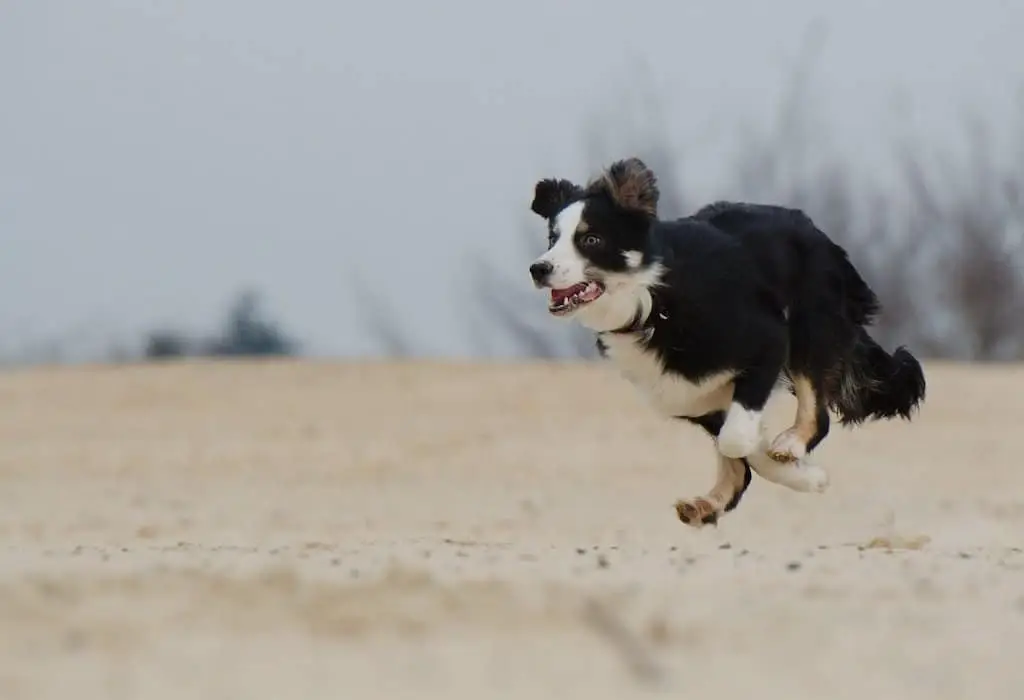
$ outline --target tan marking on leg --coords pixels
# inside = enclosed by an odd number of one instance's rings
[[[797,402],[796,416],[793,426],[779,434],[773,441],[767,453],[773,459],[780,462],[790,462],[800,459],[806,454],[807,448],[817,429],[817,417],[818,407],[816,389],[809,378],[797,375],[792,378]]]
[[[739,491],[743,490],[746,478],[746,469],[741,459],[731,459],[719,454],[716,483],[706,495],[690,499],[679,499],[675,505],[677,515],[683,523],[698,528],[708,524],[716,524],[726,507]]]

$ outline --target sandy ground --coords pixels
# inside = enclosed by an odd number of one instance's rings
[[[714,480],[713,446],[696,428],[660,419],[605,365],[346,364],[286,362],[34,370],[0,374],[0,699],[22,698],[534,698],[713,697],[718,698],[1015,698],[1024,696],[1024,472],[1016,441],[1024,432],[1024,368],[928,366],[930,399],[918,422],[835,431],[817,454],[833,479],[825,495],[799,494],[756,478],[740,507],[717,527],[694,531],[675,520],[675,498],[701,494]],[[792,406],[784,400],[772,416],[780,428]]]

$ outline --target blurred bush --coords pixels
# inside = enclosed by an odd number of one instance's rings
[[[192,337],[182,331],[170,329],[160,329],[149,333],[146,339],[143,354],[147,359],[165,359],[189,357],[289,356],[297,353],[297,343],[283,333],[278,324],[264,319],[261,310],[261,300],[258,294],[252,291],[244,291],[230,308],[221,331],[213,337]]]

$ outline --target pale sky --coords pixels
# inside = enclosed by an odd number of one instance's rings
[[[590,173],[584,131],[590,120],[629,110],[631,77],[642,60],[664,105],[693,197],[730,196],[721,179],[723,158],[735,156],[729,124],[772,114],[807,27],[818,19],[826,29],[810,83],[835,148],[856,170],[886,176],[885,141],[906,133],[933,147],[956,146],[963,109],[970,108],[1005,137],[1019,127],[1013,107],[1024,84],[1024,4],[1018,0],[932,0],[637,2],[525,0],[503,4],[462,0],[354,2],[236,0],[7,0],[0,11],[0,281],[0,350],[93,324],[112,339],[131,340],[155,324],[168,323],[199,331],[213,330],[234,293],[247,284],[262,289],[270,311],[316,355],[347,356],[374,352],[352,300],[353,271],[389,304],[424,355],[465,355],[473,352],[467,269],[477,254],[489,256],[510,274],[501,283],[530,286],[518,239],[525,225],[535,226],[539,253],[546,233],[527,209],[536,178],[554,175],[585,179]],[[626,156],[636,138],[619,130],[606,136]],[[546,300],[538,293],[537,314],[545,315]]]

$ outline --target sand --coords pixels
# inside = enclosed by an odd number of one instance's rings
[[[654,696],[736,698],[1020,698],[1024,692],[1024,471],[1016,441],[1024,432],[1024,368],[928,364],[929,399],[918,421],[835,431],[816,455],[833,480],[826,494],[799,494],[756,478],[740,507],[714,528],[690,529],[674,518],[674,499],[702,494],[714,479],[713,445],[695,428],[659,418],[610,367],[599,364],[354,364],[296,361],[22,370],[0,373],[0,698],[131,698],[614,698]],[[792,405],[783,399],[772,413],[773,426],[782,427]]]

